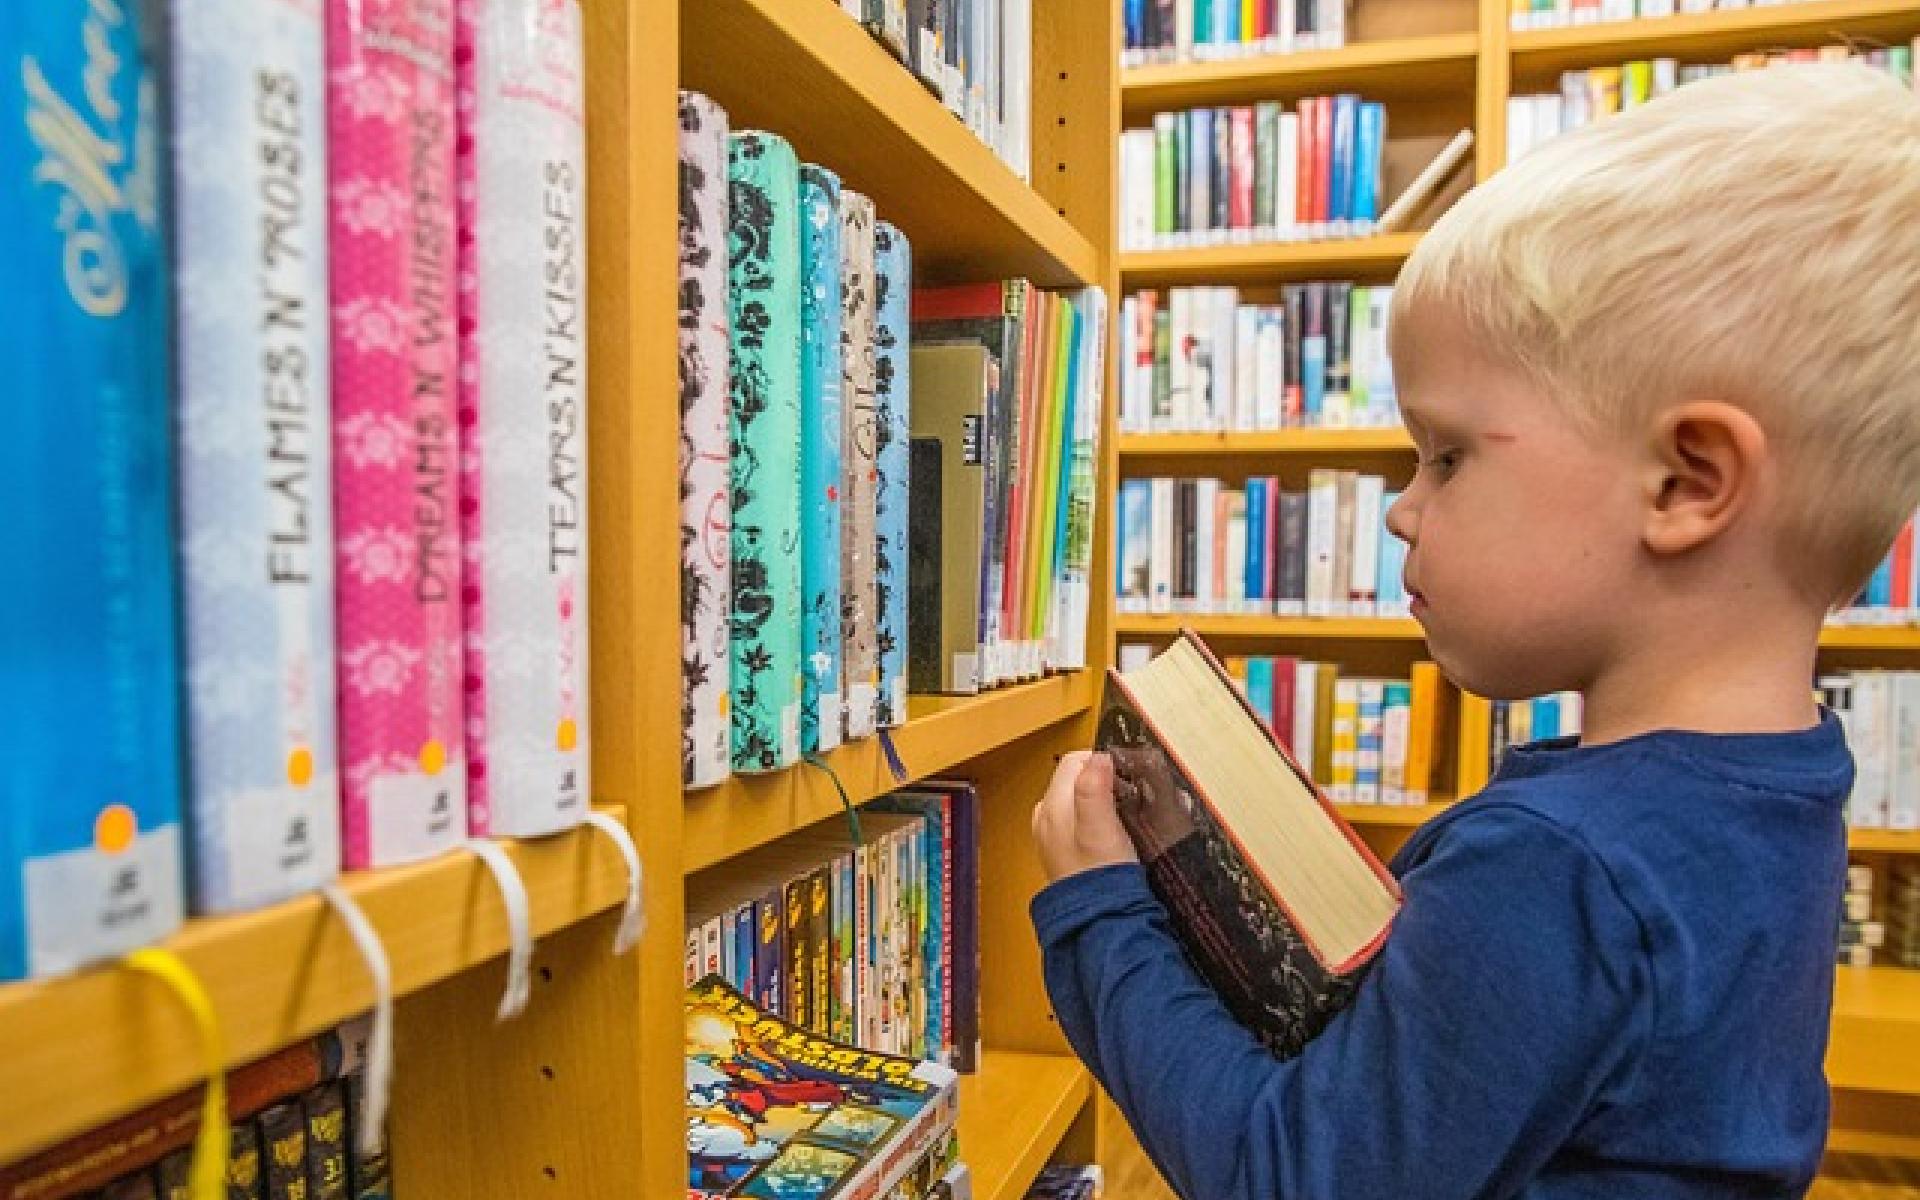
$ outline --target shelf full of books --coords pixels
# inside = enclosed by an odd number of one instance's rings
[[[1637,10],[1631,0],[1556,0],[1550,7],[1533,0],[1520,27],[1521,12],[1516,0],[1510,53],[1516,73],[1525,77],[1602,60],[1666,54],[1701,60],[1842,38],[1862,44],[1891,44],[1912,39],[1920,18],[1904,0],[1774,0],[1770,3],[1731,0],[1638,0]],[[1583,15],[1595,10],[1613,15],[1599,21]]]
[[[1125,111],[1130,114],[1179,109],[1203,103],[1235,102],[1277,90],[1303,94],[1344,87],[1383,97],[1469,93],[1473,90],[1479,39],[1474,32],[1446,32],[1351,44],[1341,48],[1297,51],[1278,55],[1254,55],[1185,62],[1152,62],[1128,69],[1123,79]]]

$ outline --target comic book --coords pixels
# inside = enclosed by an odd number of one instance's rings
[[[755,1005],[715,974],[689,988],[686,1007],[686,1073],[690,1200],[748,1196],[760,1200],[877,1200],[910,1175],[952,1128],[957,1114],[957,1075],[942,1065],[867,1051],[822,1038]]]

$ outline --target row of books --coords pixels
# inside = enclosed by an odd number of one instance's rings
[[[1121,484],[1116,524],[1117,608],[1122,613],[1269,614],[1283,616],[1406,616],[1410,605],[1403,576],[1407,545],[1387,530],[1385,516],[1398,496],[1381,476],[1331,469],[1314,469],[1305,491],[1285,491],[1277,477],[1251,477],[1238,489],[1211,478],[1129,478]]]
[[[9,784],[0,801],[0,979],[56,974],[160,938],[179,923],[188,891],[198,912],[250,908],[317,886],[341,870],[422,859],[484,833],[547,834],[588,812],[582,20],[577,5],[518,0],[459,7],[431,0],[375,6],[203,0],[162,6],[38,5],[0,30],[0,54],[26,65],[24,137],[0,142],[0,173],[23,182],[0,203],[0,259],[10,280],[0,318],[32,350],[12,366],[19,428],[0,453],[1,552],[37,574],[0,601]],[[169,84],[167,154],[155,153],[151,91]]]
[[[233,1121],[226,1174],[226,1200],[389,1200],[392,1194],[391,1169],[384,1153],[363,1154],[359,1132],[364,1117],[367,1020],[362,1018],[227,1073],[228,1112]],[[193,1143],[199,1132],[203,1102],[200,1088],[180,1092],[0,1169],[0,1196],[8,1200],[196,1200],[187,1185]]]
[[[1586,126],[1606,116],[1641,105],[1687,83],[1724,74],[1808,62],[1857,62],[1885,71],[1911,87],[1915,80],[1913,65],[1920,38],[1914,44],[1869,49],[1842,45],[1744,54],[1725,64],[1682,64],[1674,58],[1655,58],[1562,73],[1559,92],[1509,96],[1507,114],[1507,156],[1510,163],[1561,133]]]
[[[956,1073],[939,1063],[859,1047],[811,1031],[759,1003],[715,973],[688,985],[685,1010],[685,1062],[688,1200],[752,1197],[762,1200],[921,1200],[934,1194],[972,1195],[954,1133],[959,1101]]]
[[[1511,0],[1511,27],[1516,30],[1541,29],[1627,20],[1668,18],[1676,15],[1792,4],[1798,0]]]
[[[1279,102],[1157,113],[1150,128],[1124,130],[1120,146],[1121,249],[1126,250],[1364,236],[1382,214],[1386,108],[1353,94],[1303,97],[1292,112]]]
[[[1239,289],[1228,286],[1143,290],[1124,300],[1121,319],[1119,429],[1127,433],[1226,431],[1245,432],[1300,428],[1398,427],[1400,419],[1387,340],[1392,288],[1335,281],[1283,285],[1275,303],[1248,302]]]
[[[1260,55],[1340,48],[1346,41],[1346,0],[1123,0],[1125,42],[1121,65],[1130,67],[1163,62],[1208,61]]]
[[[1894,862],[1888,869],[1888,886],[1877,914],[1884,928],[1884,959],[1893,965],[1909,968],[1920,968],[1920,864],[1908,859]]]
[[[865,840],[828,828],[784,841],[731,862],[727,871],[693,881],[687,899],[686,973],[689,984],[716,974],[767,1011],[815,1034],[875,1051],[931,1059],[966,1073],[977,1069],[979,1052],[979,797],[970,783],[931,783],[885,797],[861,809],[859,824]]]
[[[843,10],[860,22],[987,145],[1023,179],[1030,178],[1033,0],[839,0]]]
[[[1831,615],[1829,623],[1845,625],[1901,625],[1920,621],[1920,555],[1916,554],[1916,518],[1909,518],[1897,535],[1892,546],[1876,567],[1852,605]]]
[[[1104,1193],[1104,1171],[1099,1165],[1056,1164],[1043,1168],[1026,1194],[1026,1200],[1100,1200]]]
[[[1856,764],[1856,775],[1847,808],[1849,822],[1854,828],[1908,830],[1920,829],[1920,672],[1870,670],[1824,674],[1815,682],[1820,698],[1840,719]]]
[[[1547,739],[1577,735],[1581,729],[1584,704],[1583,696],[1576,692],[1563,692],[1517,701],[1487,701],[1486,730],[1485,777],[1491,778],[1509,748]]]
[[[681,96],[681,581],[683,640],[683,774],[688,787],[713,786],[734,771],[769,771],[906,721],[908,690],[961,692],[1085,664],[1086,574],[1104,359],[1105,295],[1094,288],[1069,298],[1038,291],[1022,281],[912,293],[911,249],[905,237],[828,168],[801,163],[782,136],[760,131],[730,132],[727,114],[704,95]],[[1007,603],[988,605],[988,591],[1005,585]],[[909,326],[914,312],[941,326]]]

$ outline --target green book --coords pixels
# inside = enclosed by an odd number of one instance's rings
[[[1156,114],[1154,123],[1155,137],[1155,204],[1154,231],[1158,234],[1168,234],[1177,231],[1175,190],[1177,178],[1177,139],[1179,120],[1175,113]]]
[[[731,621],[732,758],[735,771],[766,771],[789,766],[799,758],[801,691],[802,589],[800,552],[801,298],[802,283],[798,161],[791,146],[777,135],[758,131],[734,134],[730,140],[729,304],[732,330],[730,395],[733,586]]]
[[[1262,102],[1256,106],[1255,137],[1254,223],[1257,228],[1270,229],[1275,225],[1275,200],[1274,189],[1279,131],[1280,105],[1276,102]]]

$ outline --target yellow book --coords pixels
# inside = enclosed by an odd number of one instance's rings
[[[1256,0],[1241,0],[1240,28],[1241,34],[1241,43],[1244,45],[1253,43],[1257,41],[1256,33],[1258,21]]]
[[[1436,749],[1441,741],[1440,719],[1444,693],[1448,691],[1435,662],[1423,661],[1413,664],[1410,677],[1411,693],[1408,748],[1404,787],[1405,801],[1410,804],[1425,804],[1432,799],[1434,789]]]
[[[1247,658],[1240,656],[1230,656],[1222,659],[1222,663],[1228,675],[1238,687],[1242,695],[1246,695],[1247,683]]]
[[[1330,775],[1329,798],[1338,804],[1354,802],[1359,720],[1359,685],[1357,680],[1345,679],[1335,685],[1330,742]]]
[[[1621,109],[1622,86],[1622,70],[1619,66],[1591,68],[1586,74],[1590,92],[1592,117],[1596,119],[1617,113]]]
[[[1333,664],[1316,664],[1314,687],[1315,700],[1314,717],[1314,748],[1312,770],[1315,782],[1325,785],[1332,778],[1332,737],[1335,691],[1338,680],[1338,670]]]
[[[1458,741],[1457,791],[1459,799],[1465,799],[1483,789],[1488,781],[1488,759],[1491,748],[1491,703],[1483,697],[1462,693],[1460,700],[1460,733]]]
[[[1652,85],[1652,62],[1644,60],[1636,60],[1625,63],[1622,73],[1622,89],[1621,108],[1630,109],[1646,103],[1651,99]]]

